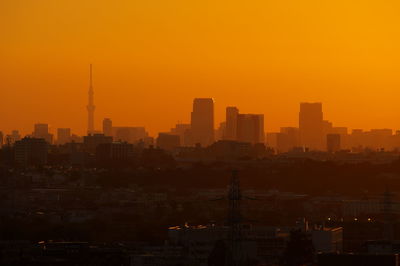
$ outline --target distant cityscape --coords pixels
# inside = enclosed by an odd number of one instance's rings
[[[282,127],[279,132],[264,132],[264,115],[243,113],[235,106],[226,106],[226,119],[215,129],[214,114],[214,100],[210,98],[194,98],[190,123],[178,123],[168,132],[161,132],[155,137],[150,136],[144,127],[114,125],[112,118],[103,118],[101,131],[96,129],[94,91],[91,65],[87,112],[87,133],[84,137],[74,134],[71,128],[58,128],[55,136],[47,123],[34,124],[32,133],[22,137],[17,129],[8,134],[0,134],[0,265],[73,265],[168,266],[354,266],[397,266],[400,262],[400,202],[396,191],[400,191],[400,131],[394,132],[390,129],[374,129],[367,131],[336,126],[324,119],[322,103],[300,102],[298,126]]]
[[[348,127],[337,127],[331,122],[324,119],[322,103],[300,103],[298,126],[286,127],[281,127],[280,132],[264,132],[264,114],[242,114],[237,106],[226,106],[226,119],[215,128],[214,117],[214,100],[210,98],[194,98],[190,123],[178,123],[168,132],[161,132],[155,137],[149,136],[145,127],[123,126],[115,126],[111,118],[103,118],[102,130],[95,130],[95,118],[94,91],[92,81],[92,65],[90,65],[90,78],[87,109],[88,117],[87,136],[79,136],[73,133],[71,128],[57,128],[56,137],[51,132],[48,124],[39,123],[34,125],[33,133],[22,137],[18,130],[14,130],[8,135],[0,131],[0,146],[10,147],[15,146],[15,159],[17,163],[25,164],[30,155],[25,154],[33,152],[28,146],[36,147],[44,155],[47,145],[62,145],[73,146],[94,155],[99,145],[109,144],[108,150],[115,149],[126,150],[125,154],[132,149],[131,145],[159,148],[174,153],[184,153],[192,147],[203,148],[212,146],[220,149],[237,146],[236,150],[256,148],[267,150],[271,154],[320,152],[333,153],[344,152],[353,154],[367,151],[396,152],[400,149],[400,130],[393,133],[393,129],[373,129],[366,131],[359,129],[353,129],[350,133]],[[41,161],[46,162],[45,156],[43,155]]]
[[[94,0],[0,0],[0,266],[400,266],[400,77],[400,1],[274,1]]]
[[[238,107],[232,106],[226,107],[226,121],[220,123],[217,129],[214,128],[214,102],[212,98],[195,98],[193,102],[193,109],[190,123],[178,123],[168,132],[160,132],[156,138],[149,135],[144,127],[122,126],[115,126],[111,118],[103,118],[102,130],[95,130],[94,123],[94,109],[93,88],[90,84],[88,111],[88,136],[80,136],[72,133],[71,128],[57,128],[56,137],[50,132],[49,125],[41,123],[35,124],[32,134],[22,137],[17,129],[8,134],[0,133],[0,147],[15,147],[15,158],[17,162],[25,164],[24,160],[30,157],[25,153],[34,151],[25,146],[34,146],[43,151],[48,149],[48,145],[72,146],[94,155],[98,146],[107,144],[111,147],[120,147],[119,149],[132,149],[133,145],[158,148],[175,154],[182,153],[195,147],[199,148],[216,147],[220,149],[224,147],[237,147],[237,149],[251,149],[255,147],[267,150],[269,154],[300,154],[321,152],[333,154],[341,152],[355,154],[368,151],[375,152],[397,152],[400,147],[400,131],[393,133],[393,129],[373,129],[367,132],[360,129],[353,129],[350,134],[347,127],[337,127],[323,117],[322,103],[300,103],[299,120],[298,127],[281,127],[280,132],[274,132],[264,133],[264,114],[241,114]],[[46,161],[43,154],[42,162]]]

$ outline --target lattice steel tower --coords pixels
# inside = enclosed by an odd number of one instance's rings
[[[227,265],[232,266],[241,266],[243,261],[242,250],[242,217],[240,205],[242,199],[242,195],[240,189],[240,180],[238,175],[238,171],[233,171],[230,184],[228,196],[229,203],[228,224],[230,230],[229,234],[230,258],[227,258]]]

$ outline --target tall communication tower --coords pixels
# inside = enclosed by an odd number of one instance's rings
[[[94,93],[92,81],[92,64],[90,64],[90,73],[89,82],[88,101],[87,109],[88,113],[88,134],[94,134],[95,129],[94,128],[94,114],[95,110],[94,99]]]

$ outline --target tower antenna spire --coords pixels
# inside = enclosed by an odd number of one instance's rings
[[[92,64],[90,64],[89,78],[89,82],[88,101],[87,109],[88,113],[88,131],[87,129],[88,134],[94,134],[95,130],[94,129],[94,113],[95,109],[94,100],[94,96],[92,72]]]
[[[90,64],[90,88],[92,88],[92,64]]]

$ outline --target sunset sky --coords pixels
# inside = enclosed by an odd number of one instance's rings
[[[13,129],[19,129],[24,133],[31,133],[35,122],[49,123],[54,130],[59,127],[71,127],[74,133],[83,134],[87,126],[87,97],[89,64],[93,62],[96,115],[96,128],[100,130],[103,117],[110,117],[116,126],[145,126],[152,135],[159,131],[167,131],[178,122],[189,122],[193,97],[211,97],[215,98],[216,125],[223,120],[226,105],[235,105],[244,113],[264,113],[266,131],[276,131],[281,126],[297,126],[299,101],[323,101],[325,118],[337,125],[352,128],[387,128],[400,129],[400,0],[361,1],[338,0],[332,1],[310,0],[284,1],[182,0],[0,0],[0,130],[8,134]]]

